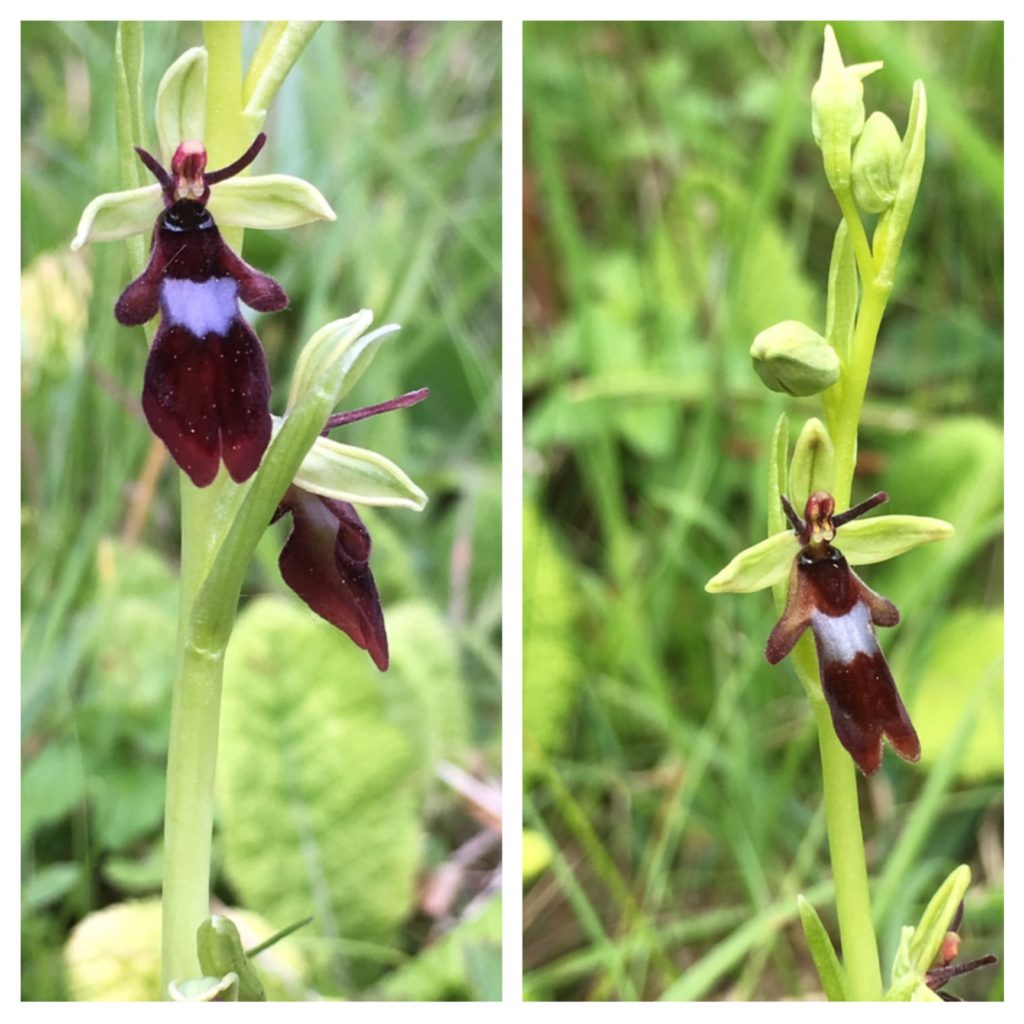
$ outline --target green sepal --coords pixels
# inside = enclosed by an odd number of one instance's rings
[[[835,542],[850,565],[867,565],[890,559],[922,545],[950,537],[954,532],[953,525],[938,519],[906,515],[893,515],[853,521],[842,526]],[[791,529],[774,535],[740,552],[704,586],[708,593],[750,593],[777,584],[786,579],[793,560],[800,551],[800,542]]]
[[[193,979],[171,981],[168,986],[168,993],[172,1001],[229,1002],[239,1001],[239,978],[233,971],[221,977],[209,976]]]
[[[307,181],[287,175],[273,175],[233,178],[218,184],[212,189],[209,208],[220,227],[256,228],[266,230],[288,229],[318,220],[334,221],[336,215],[320,192]],[[121,192],[105,193],[93,199],[83,211],[71,248],[76,251],[88,242],[112,241],[150,232],[157,217],[165,208],[159,183]]]
[[[840,549],[850,565],[869,565],[896,557],[919,546],[949,538],[955,533],[954,525],[936,518],[907,515],[884,515],[879,517],[855,520],[842,526],[838,532],[835,544]]]
[[[233,973],[238,979],[238,1001],[266,1001],[266,996],[262,984],[244,949],[238,930],[234,923],[223,915],[215,914],[201,923],[197,931],[197,952],[201,970],[208,976],[223,977]]]
[[[740,552],[717,574],[704,586],[708,593],[751,593],[774,585],[787,578],[794,559],[800,551],[800,542],[791,529],[776,534]]]
[[[873,239],[873,248],[877,270],[876,283],[887,290],[892,286],[902,244],[915,203],[924,167],[927,118],[927,99],[923,83],[918,79],[914,84],[907,129],[902,140],[902,168],[894,202],[880,218]]]
[[[795,508],[801,515],[810,494],[822,491],[832,493],[835,473],[835,458],[834,447],[827,429],[821,420],[813,417],[806,421],[795,445],[790,470],[790,492],[788,496]]]
[[[92,200],[83,211],[75,236],[71,243],[71,250],[76,251],[89,242],[110,241],[123,239],[152,230],[156,218],[164,208],[160,184],[155,184],[119,192],[101,194]]]
[[[834,240],[829,269],[825,336],[828,343],[836,352],[844,367],[848,359],[853,337],[858,303],[858,282],[855,257],[845,217],[839,223]],[[842,377],[837,386],[842,388]]]
[[[302,348],[293,373],[286,411],[291,411],[301,399],[323,376],[333,366],[338,366],[341,374],[338,402],[348,393],[369,366],[384,340],[399,330],[399,326],[394,324],[385,325],[368,334],[364,333],[372,320],[372,313],[364,309],[352,316],[331,322],[316,332]]]
[[[916,928],[904,927],[901,933],[901,940],[893,962],[891,987],[884,998],[888,1001],[940,1001],[939,997],[927,987],[926,974],[934,963],[971,881],[971,871],[967,865],[961,865],[950,873],[929,902]]]
[[[797,902],[802,925],[809,949],[827,998],[832,1002],[847,1001],[845,973],[826,930],[815,909],[802,895],[798,895]]]
[[[284,174],[269,174],[251,177],[236,177],[217,184],[212,189],[209,208],[214,218],[221,226],[273,230],[287,229],[320,220],[336,221],[336,215],[324,196],[311,184],[303,179]]]
[[[343,444],[326,437],[318,437],[304,459],[295,477],[295,484],[303,490],[337,500],[374,506],[407,508],[418,511],[424,508],[428,500],[427,496],[398,466],[382,455],[374,451]]]
[[[208,61],[206,48],[194,46],[175,60],[164,75],[158,87],[155,110],[156,127],[163,164],[167,167],[179,144],[185,140],[205,140],[205,111]]]

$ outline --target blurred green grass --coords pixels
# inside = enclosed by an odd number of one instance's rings
[[[797,680],[787,668],[769,669],[761,651],[776,615],[766,596],[710,598],[702,587],[735,552],[764,536],[768,442],[780,411],[788,410],[794,432],[817,405],[769,394],[753,375],[747,350],[756,331],[787,317],[822,325],[829,253],[838,214],[810,134],[809,94],[820,64],[821,24],[663,23],[527,23],[524,38],[525,515],[524,636],[525,825],[550,843],[552,866],[527,882],[524,904],[525,992],[531,999],[772,999],[821,993],[796,917],[796,893],[812,896],[836,936],[813,728]],[[947,870],[963,860],[975,871],[964,926],[964,957],[1002,951],[1002,26],[998,23],[836,23],[846,62],[885,59],[886,68],[865,81],[866,108],[885,110],[903,130],[913,79],[923,78],[929,95],[928,155],[921,190],[879,344],[862,429],[856,493],[888,489],[892,511],[944,516],[958,527],[955,540],[870,569],[866,581],[901,607],[903,624],[881,638],[926,748],[921,766],[905,766],[888,754],[881,774],[860,784],[885,976],[903,923],[912,923]],[[950,989],[974,999],[1001,999],[1001,968],[958,980]]]
[[[159,874],[163,760],[167,727],[166,681],[176,611],[171,570],[178,556],[176,474],[169,464],[148,480],[152,441],[138,406],[146,354],[142,333],[117,326],[111,307],[129,277],[123,245],[101,244],[72,255],[67,248],[83,208],[94,195],[120,187],[114,127],[114,23],[26,23],[22,27],[22,525],[23,753],[27,791],[23,824],[23,999],[53,999],[67,994],[59,953],[70,928],[90,911],[127,896],[151,892]],[[338,222],[285,232],[247,232],[245,257],[281,282],[291,297],[288,310],[258,321],[274,384],[273,410],[281,412],[298,346],[322,323],[365,307],[403,327],[350,398],[353,405],[370,404],[415,387],[430,386],[431,399],[414,410],[351,426],[344,439],[393,456],[432,497],[422,516],[367,512],[375,547],[374,567],[386,611],[403,599],[426,602],[441,616],[458,653],[459,689],[470,703],[468,759],[481,774],[498,775],[500,764],[500,265],[500,25],[476,23],[327,23],[319,30],[274,103],[266,128],[269,141],[256,169],[297,175],[315,183],[338,213]],[[455,797],[435,783],[421,811],[429,838],[421,870],[439,867],[473,829]],[[162,72],[185,48],[203,43],[198,24],[156,23],[145,26],[145,108],[148,118]],[[275,568],[285,526],[269,531],[243,594],[243,608],[263,592],[287,593]],[[409,963],[428,938],[430,922],[410,904],[398,946],[382,959]],[[153,563],[140,580],[127,579],[116,538],[132,539],[131,509],[144,509],[138,552]],[[462,999],[494,994],[490,967],[484,984],[465,971],[444,993]],[[244,37],[247,57],[255,46],[261,26],[248,25]],[[219,874],[217,896],[234,896]]]

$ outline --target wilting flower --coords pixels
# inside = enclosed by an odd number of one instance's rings
[[[316,613],[349,636],[359,646],[367,650],[377,667],[384,672],[389,663],[387,635],[378,592],[369,564],[371,545],[370,535],[351,502],[342,499],[343,483],[339,487],[338,473],[324,467],[339,467],[338,454],[350,455],[358,449],[347,448],[322,436],[314,445],[296,479],[279,504],[273,521],[290,512],[294,525],[278,560],[283,579]],[[384,403],[336,415],[329,420],[323,435],[336,427],[394,409],[410,406],[428,397],[428,389],[420,389]],[[379,498],[375,503],[421,508],[427,497],[393,465],[387,464],[391,472],[401,474],[404,494],[391,501]],[[381,455],[363,452],[382,465],[386,462]],[[334,488],[325,487],[322,480],[334,475]]]

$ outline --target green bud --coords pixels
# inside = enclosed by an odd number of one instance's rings
[[[834,384],[839,377],[840,363],[838,356],[822,336],[803,323],[788,319],[766,329],[757,335],[750,350],[754,368],[760,378],[770,390],[797,396],[807,396],[819,393]]]
[[[802,510],[811,494],[822,491],[830,493],[834,486],[834,448],[827,429],[820,419],[812,417],[805,424],[796,442],[790,469],[790,492],[788,496],[796,509]]]
[[[862,78],[884,66],[881,61],[849,66],[844,66],[833,29],[828,24],[825,28],[825,37],[820,75],[812,91],[812,134],[822,152],[826,176],[833,191],[849,188],[851,175],[851,149],[864,127],[865,115]]]
[[[854,148],[852,159],[852,184],[854,197],[858,206],[867,213],[880,213],[892,205],[895,198],[904,162],[902,142],[895,125],[887,115],[877,111],[868,118],[863,131]]]
[[[220,978],[235,977],[238,983],[238,1000],[243,1001],[264,1001],[266,997],[260,979],[244,950],[237,927],[227,918],[222,915],[213,915],[201,923],[197,931],[197,951],[201,969],[206,977]]]

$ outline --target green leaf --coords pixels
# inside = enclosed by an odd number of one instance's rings
[[[1003,658],[1004,621],[1001,611],[975,608],[963,608],[950,612],[931,641],[928,660],[919,673],[917,683],[907,702],[919,735],[927,739],[922,746],[922,765],[934,764],[950,755],[950,746],[965,717],[976,719],[957,767],[957,777],[977,781],[1000,777],[1004,766],[1004,733]]]
[[[305,609],[283,599],[263,598],[251,603],[239,617],[226,661],[218,790],[225,874],[247,905],[257,907],[273,921],[291,921],[314,914],[313,928],[335,948],[346,940],[387,945],[398,941],[397,926],[413,912],[421,843],[417,762],[412,745],[390,720],[371,660],[346,637]]]
[[[205,140],[205,108],[208,59],[205,47],[195,47],[186,51],[168,68],[159,85],[156,102],[156,124],[163,164],[167,166],[178,146],[184,140]]]
[[[462,921],[403,967],[389,975],[372,993],[375,999],[422,1002],[453,1001],[497,1001],[501,999],[501,899],[491,900],[478,915]]]
[[[772,536],[742,551],[704,586],[708,593],[751,593],[774,585],[787,578],[794,561],[800,550],[800,543],[793,531],[789,530]]]
[[[427,503],[427,495],[393,462],[377,452],[344,444],[325,437],[317,437],[295,476],[295,484],[306,491],[337,500],[386,507],[398,507],[421,511]]]
[[[798,895],[797,900],[801,921],[810,952],[826,995],[831,1002],[847,1001],[845,973],[826,930],[814,908],[802,895]]]
[[[22,914],[32,914],[40,912],[60,900],[77,886],[82,876],[82,867],[76,862],[55,862],[44,865],[27,876],[22,891]]]
[[[942,540],[954,536],[954,527],[949,523],[935,518],[907,515],[887,515],[866,519],[859,519],[843,525],[838,533],[836,544],[840,549],[850,565],[868,565],[891,559],[922,545]]]
[[[217,223],[223,227],[254,228],[269,230],[289,229],[319,220],[336,221],[336,215],[324,196],[310,183],[297,177],[280,174],[269,174],[250,177],[234,177],[213,186],[209,203],[209,209]]]
[[[523,581],[523,715],[524,767],[528,773],[535,770],[536,751],[550,753],[562,749],[567,737],[567,727],[580,683],[581,675],[575,624],[579,611],[579,592],[574,572],[555,537],[542,521],[533,503],[525,503],[523,511],[523,544],[524,558]]]
[[[386,703],[388,720],[402,730],[409,741],[418,763],[421,785],[424,789],[434,781],[436,765],[443,760],[463,761],[470,741],[469,709],[457,651],[450,626],[434,607],[421,600],[387,607],[387,624],[391,656],[389,671],[380,677],[380,687]]]
[[[81,750],[77,742],[50,742],[24,766],[21,779],[21,835],[23,843],[27,843],[38,830],[64,819],[84,798],[84,773]]]

